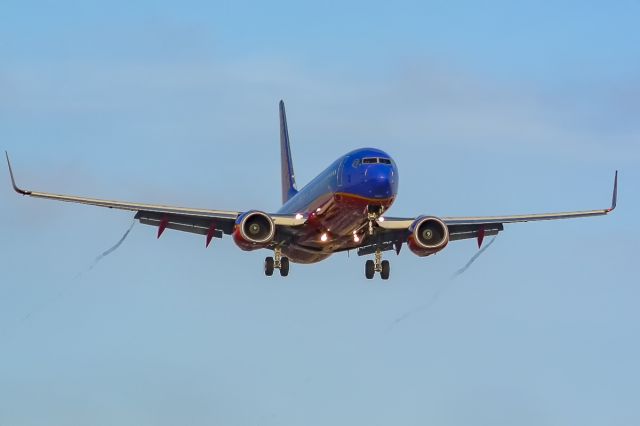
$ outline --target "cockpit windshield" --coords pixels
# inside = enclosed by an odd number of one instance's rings
[[[362,163],[365,164],[391,164],[391,160],[387,158],[375,157],[368,157],[362,159]]]

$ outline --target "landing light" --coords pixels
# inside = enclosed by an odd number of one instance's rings
[[[300,213],[298,213],[295,215],[295,219],[299,220],[303,219],[303,215]]]
[[[385,220],[386,219],[382,216],[380,217],[379,217],[378,221],[380,222],[384,222]]]
[[[322,242],[326,242],[328,240],[328,236],[327,233],[323,233],[320,238]]]
[[[360,240],[360,238],[356,235],[355,234],[353,238],[354,242],[358,243]]]

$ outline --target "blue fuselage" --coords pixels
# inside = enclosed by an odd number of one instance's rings
[[[372,208],[386,211],[394,201],[398,191],[398,171],[395,163],[387,153],[377,149],[365,148],[352,151],[337,160],[285,203],[278,212],[282,214],[301,214],[308,218],[304,232],[299,233],[283,251],[293,261],[301,263],[312,263],[326,258],[333,252],[359,246],[357,240],[362,237],[368,222],[368,211]]]

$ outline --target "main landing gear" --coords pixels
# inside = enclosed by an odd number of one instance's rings
[[[266,257],[264,265],[264,271],[266,276],[272,276],[274,272],[274,269],[279,269],[281,277],[285,277],[288,276],[290,263],[288,257],[283,257],[282,254],[281,248],[277,247],[274,250],[274,257]]]
[[[377,271],[380,273],[380,277],[384,280],[388,279],[390,275],[390,264],[388,260],[382,260],[382,251],[378,248],[375,253],[375,260],[367,260],[365,264],[365,275],[367,279],[372,279]]]

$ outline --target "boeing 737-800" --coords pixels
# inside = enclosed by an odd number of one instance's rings
[[[606,215],[616,208],[617,188],[617,171],[615,175],[611,207],[605,209],[585,211],[486,217],[436,217],[428,214],[404,218],[386,216],[397,195],[399,179],[397,166],[394,160],[382,150],[370,148],[357,149],[340,157],[302,189],[297,189],[294,175],[284,103],[279,101],[282,196],[283,206],[275,213],[268,213],[258,210],[242,211],[230,211],[177,207],[106,200],[25,190],[18,187],[6,153],[13,189],[21,195],[133,211],[140,223],[158,227],[158,239],[167,228],[204,235],[207,248],[213,238],[231,235],[235,243],[243,250],[269,249],[274,255],[265,258],[264,273],[270,277],[277,268],[283,277],[289,274],[290,261],[297,263],[316,263],[335,253],[355,249],[359,255],[375,255],[365,263],[365,277],[370,280],[378,271],[382,279],[388,279],[390,274],[389,260],[382,260],[383,251],[395,250],[398,255],[404,243],[417,256],[427,256],[441,251],[451,241],[474,238],[480,247],[485,236],[498,234],[506,223],[562,219]]]

